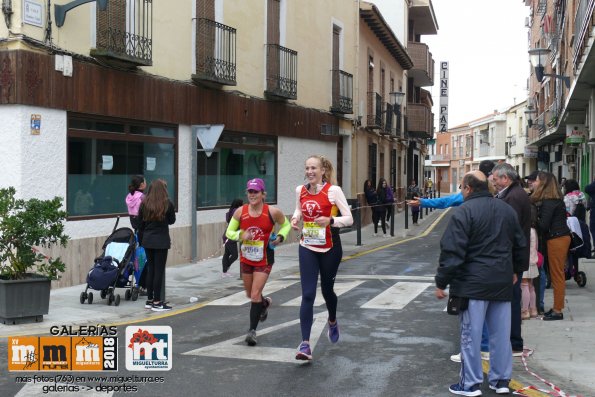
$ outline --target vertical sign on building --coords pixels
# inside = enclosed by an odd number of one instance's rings
[[[448,62],[440,62],[440,97],[439,128],[439,133],[444,133],[448,132],[448,71]]]

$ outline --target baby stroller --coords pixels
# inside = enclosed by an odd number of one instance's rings
[[[102,247],[103,253],[95,259],[95,263],[87,275],[87,285],[84,291],[80,295],[80,303],[84,304],[86,300],[91,305],[93,301],[93,293],[88,290],[89,288],[100,291],[100,295],[103,300],[107,297],[107,304],[118,306],[120,302],[120,295],[115,293],[115,288],[126,288],[125,297],[126,300],[137,300],[139,292],[138,290],[137,281],[134,276],[134,257],[137,244],[136,238],[132,229],[128,228],[124,228],[116,229],[119,221],[119,216],[111,235],[107,238]]]
[[[579,270],[578,261],[579,263],[579,258],[591,258],[591,247],[589,227],[586,223],[577,219],[575,222],[578,224],[579,229],[574,225],[574,230],[580,231],[581,234],[579,235],[573,231],[573,240],[575,247],[569,250],[568,257],[565,268],[565,279],[568,280],[573,278],[579,287],[585,287],[587,280],[585,272]],[[569,217],[568,220],[574,222],[573,217]]]

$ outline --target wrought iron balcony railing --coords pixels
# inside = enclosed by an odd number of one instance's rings
[[[276,44],[266,44],[266,50],[267,68],[266,76],[267,84],[265,94],[269,96],[286,99],[297,99],[297,51],[292,50]]]
[[[574,31],[573,58],[573,64],[575,71],[579,68],[580,61],[584,52],[587,47],[587,43],[589,39],[591,31],[593,30],[593,15],[595,8],[595,0],[580,0],[576,9]]]
[[[341,70],[332,70],[332,104],[330,110],[333,112],[345,114],[349,114],[353,113],[353,75],[350,74]]]
[[[100,58],[107,62],[127,67],[142,66],[152,66],[152,0],[138,0],[134,1],[120,0],[109,0],[106,10],[96,9],[96,48],[91,50],[91,55]]]
[[[380,129],[384,128],[383,124],[382,115],[382,99],[381,95],[375,92],[368,92],[367,105],[367,114],[366,127],[374,129]]]
[[[224,85],[236,85],[236,29],[209,19],[199,18],[197,22],[196,74],[191,77],[196,81],[209,82]]]

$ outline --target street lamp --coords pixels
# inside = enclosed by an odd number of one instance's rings
[[[563,80],[567,88],[571,87],[570,86],[570,78],[566,76],[555,74],[550,74],[544,73],[544,66],[549,55],[551,50],[547,48],[535,48],[528,51],[530,58],[531,65],[534,67],[536,78],[539,83],[543,82],[542,81],[544,76],[558,78]]]
[[[393,106],[397,106],[400,112],[400,107],[403,101],[405,94],[406,93],[400,92],[393,92],[389,93],[390,102]]]

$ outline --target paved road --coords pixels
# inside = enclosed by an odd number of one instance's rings
[[[342,330],[340,343],[333,345],[326,339],[326,316],[323,302],[315,308],[316,321],[312,332],[314,362],[307,364],[296,362],[293,356],[300,339],[299,316],[300,285],[295,269],[278,269],[265,291],[274,301],[269,317],[258,329],[258,346],[246,347],[243,340],[247,327],[249,307],[244,298],[240,282],[227,280],[224,287],[215,289],[203,301],[208,304],[190,307],[172,315],[135,324],[133,329],[166,324],[173,329],[173,371],[155,372],[126,371],[124,344],[126,325],[118,327],[120,366],[117,376],[163,376],[163,383],[137,383],[121,380],[102,384],[120,386],[120,391],[107,393],[93,388],[99,383],[91,380],[91,376],[109,376],[105,372],[67,373],[86,378],[63,387],[82,387],[79,392],[65,390],[60,393],[45,395],[120,396],[296,396],[449,396],[448,385],[457,381],[459,366],[448,360],[449,355],[458,351],[458,319],[443,312],[445,303],[434,298],[433,278],[438,254],[438,242],[446,224],[444,220],[423,237],[402,240],[390,246],[353,256],[342,263],[336,286],[340,298],[338,316]],[[7,373],[4,365],[0,373],[1,396],[39,396],[47,384],[17,384],[14,379],[23,373]],[[565,390],[572,390],[574,385],[566,379],[556,375],[532,362],[530,367]],[[515,358],[514,378],[529,386],[535,379],[524,369],[520,360]],[[281,263],[296,252],[278,252],[277,263]],[[0,343],[0,357],[7,357],[7,344]],[[128,393],[122,390],[124,384],[136,388]],[[496,395],[484,385],[484,396]]]

